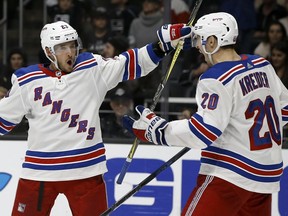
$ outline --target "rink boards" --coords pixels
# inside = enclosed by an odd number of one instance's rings
[[[128,215],[135,216],[159,215],[164,216],[179,216],[181,210],[195,183],[200,164],[199,162],[200,154],[199,150],[191,150],[175,162],[172,166],[168,168],[126,201],[110,215],[113,216],[124,216]],[[169,159],[182,149],[177,147],[166,147],[150,145],[139,145],[136,153],[122,184],[120,185],[116,184],[119,173],[130,149],[131,145],[119,144],[107,144],[106,146],[108,173],[105,174],[109,206],[118,200],[132,189]],[[26,141],[6,141],[0,140],[0,216],[10,216],[21,166],[26,149]],[[288,208],[287,204],[288,196],[288,150],[283,150],[284,166],[284,173],[281,179],[281,189],[279,193],[273,194],[272,212],[272,216],[288,215]],[[60,195],[57,199],[51,214],[53,216],[72,216],[64,196]]]

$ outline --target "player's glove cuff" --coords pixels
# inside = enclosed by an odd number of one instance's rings
[[[167,53],[175,49],[180,39],[188,38],[189,36],[191,39],[191,34],[192,30],[190,26],[186,26],[183,24],[165,24],[157,31],[157,35],[160,42],[162,46],[163,51]],[[186,43],[183,39],[182,43],[182,47],[185,42]]]
[[[135,121],[132,117],[128,116],[124,116],[123,119],[123,126],[132,133],[138,138],[143,141],[146,141],[162,145],[167,145],[167,143],[165,139],[165,129],[168,125],[168,122],[164,119],[158,116],[157,116],[149,109],[139,105],[135,108],[138,113],[140,116],[139,120]]]

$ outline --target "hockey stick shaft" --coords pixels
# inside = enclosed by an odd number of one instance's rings
[[[116,202],[109,208],[104,212],[100,215],[102,216],[106,216],[113,211],[120,205],[137,192],[144,186],[147,184],[162,172],[170,166],[181,157],[191,149],[187,147],[185,147],[175,155],[162,165],[156,170],[152,173],[135,187],[129,192]]]
[[[130,165],[133,158],[135,152],[140,142],[139,139],[135,138],[132,146],[128,155],[128,156],[125,161],[118,178],[116,182],[118,183],[116,184],[122,184],[124,178]]]
[[[176,50],[173,56],[171,63],[167,72],[166,73],[164,78],[158,87],[156,92],[153,98],[153,102],[149,109],[153,112],[160,98],[162,92],[168,80],[176,62],[180,53],[181,49],[181,47],[179,43],[178,42]],[[117,180],[117,184],[122,184],[124,178],[130,165],[140,141],[136,138],[135,139],[128,155],[121,170],[120,174]],[[187,25],[191,27],[196,17],[198,11],[201,5],[203,0],[197,0],[193,9],[190,15]]]

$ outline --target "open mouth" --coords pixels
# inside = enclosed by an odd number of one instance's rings
[[[67,63],[69,66],[72,66],[73,62],[72,60],[68,60]]]

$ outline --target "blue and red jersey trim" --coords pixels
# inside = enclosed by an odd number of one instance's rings
[[[208,146],[209,145],[211,145],[222,133],[220,130],[215,127],[204,122],[202,116],[196,113],[190,118],[189,123],[189,127],[192,133],[199,139]]]
[[[210,146],[202,151],[201,162],[203,163],[212,165],[224,168],[234,172],[244,177],[255,181],[262,182],[278,182],[283,172],[283,162],[276,164],[272,164],[268,165],[260,164],[245,157],[241,155],[231,151],[219,148],[212,146]]]
[[[286,107],[282,108],[281,112],[282,114],[282,120],[284,121],[288,121],[288,106],[284,106]]]
[[[96,66],[97,64],[97,62],[92,53],[84,52],[85,53],[81,53],[78,57],[74,66],[73,71],[77,71],[90,68]]]
[[[4,119],[0,117],[0,134],[3,135],[4,135],[10,132],[10,131],[17,125],[11,122],[7,121]]]
[[[123,76],[123,81],[132,80],[133,80],[137,78],[141,77],[141,68],[139,64],[138,57],[138,50],[136,47],[135,49],[131,49],[121,54],[126,58],[124,75]]]
[[[48,77],[48,75],[43,72],[39,67],[39,65],[33,65],[28,67],[17,69],[15,73],[15,74],[17,78],[19,85],[20,86],[22,86],[34,80],[40,79]]]
[[[204,79],[210,78],[215,79],[222,83],[224,85],[226,85],[231,81],[237,76],[248,71],[253,68],[258,68],[263,67],[270,64],[265,58],[257,56],[249,55],[243,55],[241,61],[229,62],[224,62],[217,64],[213,67],[212,68],[207,70],[200,78],[201,80]]]
[[[103,143],[99,143],[93,146],[81,149],[72,150],[55,152],[43,152],[27,150],[26,154],[25,161],[21,167],[25,168],[40,170],[64,170],[71,169],[84,168],[90,166],[95,165],[106,160],[105,152],[105,148]]]

